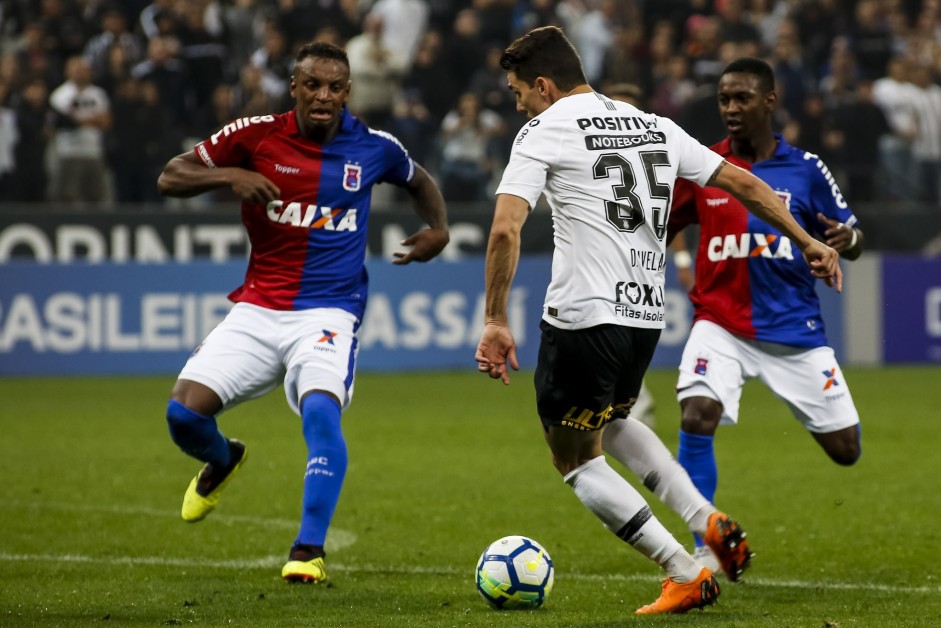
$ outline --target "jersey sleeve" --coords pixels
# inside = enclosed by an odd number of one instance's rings
[[[387,132],[370,129],[371,133],[378,139],[382,148],[382,153],[384,169],[379,181],[389,183],[399,186],[406,186],[414,176],[416,168],[415,163],[402,143],[393,135]]]
[[[675,146],[679,160],[678,165],[677,176],[694,182],[701,186],[705,186],[724,158],[690,136],[685,130],[670,119],[662,117],[658,119],[658,124],[665,126]]]
[[[817,219],[818,212],[829,218],[845,224],[851,227],[857,225],[858,220],[848,205],[842,193],[831,172],[820,158],[810,153],[805,153],[804,159],[806,160],[810,182],[810,204],[811,216],[808,217],[817,232],[821,234],[828,228]]]
[[[238,167],[245,166],[260,141],[270,130],[270,122],[262,124],[248,125],[239,124],[243,119],[226,125],[219,131],[196,145],[194,151],[197,157],[208,167]]]
[[[562,135],[562,129],[556,129],[554,133],[545,124],[541,125],[539,119],[535,118],[522,128],[515,138],[511,153],[496,194],[509,194],[525,199],[532,210],[535,206],[546,184],[550,161],[556,157],[561,143],[558,138]]]

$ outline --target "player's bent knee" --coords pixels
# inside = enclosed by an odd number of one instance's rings
[[[721,418],[722,406],[715,400],[704,397],[692,397],[681,401],[681,429],[685,432],[692,434],[705,435],[709,436],[714,434]]]
[[[166,417],[172,440],[185,452],[190,454],[195,455],[205,450],[207,446],[211,443],[217,432],[217,426],[214,418],[200,414],[187,407],[175,399],[171,399],[168,404]]]
[[[304,435],[306,440],[310,443],[328,441],[342,440],[341,417],[342,412],[339,401],[333,394],[323,391],[314,391],[305,395],[301,403],[301,411]]]
[[[851,466],[857,462],[861,456],[860,432],[857,425],[834,433],[820,434],[815,436],[831,459],[836,463],[842,466]]]

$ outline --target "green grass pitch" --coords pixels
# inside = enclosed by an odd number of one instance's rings
[[[0,389],[0,626],[455,626],[542,627],[646,625],[864,627],[941,625],[941,457],[941,371],[937,368],[848,369],[846,375],[863,418],[863,458],[854,468],[832,464],[781,403],[757,382],[746,387],[739,426],[720,429],[717,444],[720,472],[719,505],[742,522],[758,555],[743,584],[725,584],[717,606],[683,616],[639,618],[632,611],[658,596],[660,570],[606,531],[565,486],[553,468],[534,411],[531,373],[516,373],[507,388],[474,372],[394,375],[362,373],[358,379],[355,398],[343,421],[351,455],[347,479],[328,542],[329,586],[287,585],[279,573],[297,528],[305,453],[297,418],[289,411],[280,390],[221,417],[223,431],[248,443],[250,458],[213,515],[199,524],[186,524],[178,518],[182,493],[198,466],[171,444],[163,416],[171,378],[5,379]],[[490,610],[474,590],[473,571],[478,555],[491,541],[508,534],[530,535],[546,547],[556,564],[556,587],[541,610],[519,612]],[[678,414],[672,392],[674,371],[656,371],[647,377],[657,402],[658,433],[675,452]],[[679,518],[641,489],[662,521],[686,544],[690,541]]]

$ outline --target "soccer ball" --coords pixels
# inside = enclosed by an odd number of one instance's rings
[[[541,606],[552,589],[554,581],[554,569],[552,560],[544,548],[535,541],[523,536],[507,536],[496,541],[486,548],[478,561],[476,569],[476,588],[488,603],[498,609],[532,609]]]

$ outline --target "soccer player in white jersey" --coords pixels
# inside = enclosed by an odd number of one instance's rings
[[[662,567],[667,574],[659,599],[637,610],[638,614],[680,613],[714,603],[720,589],[711,571],[699,565],[653,514],[642,496],[604,460],[603,449],[627,461],[664,502],[681,512],[692,529],[700,528],[720,546],[726,540],[747,550],[740,528],[698,494],[688,478],[653,432],[628,416],[663,326],[663,269],[670,199],[677,176],[730,191],[756,214],[785,233],[805,257],[813,274],[841,290],[842,277],[836,251],[810,237],[793,219],[770,186],[691,139],[677,124],[598,94],[587,84],[577,53],[559,28],[542,26],[519,38],[506,49],[501,60],[519,109],[532,119],[517,134],[497,195],[486,260],[486,322],[476,354],[478,370],[509,385],[509,368],[518,369],[515,341],[507,320],[507,299],[519,258],[521,227],[542,193],[553,212],[555,254],[541,322],[542,334],[535,377],[538,411],[555,466],[582,503],[619,537]],[[604,438],[606,424],[616,420],[629,422],[615,439]],[[736,548],[724,547],[733,556]]]

